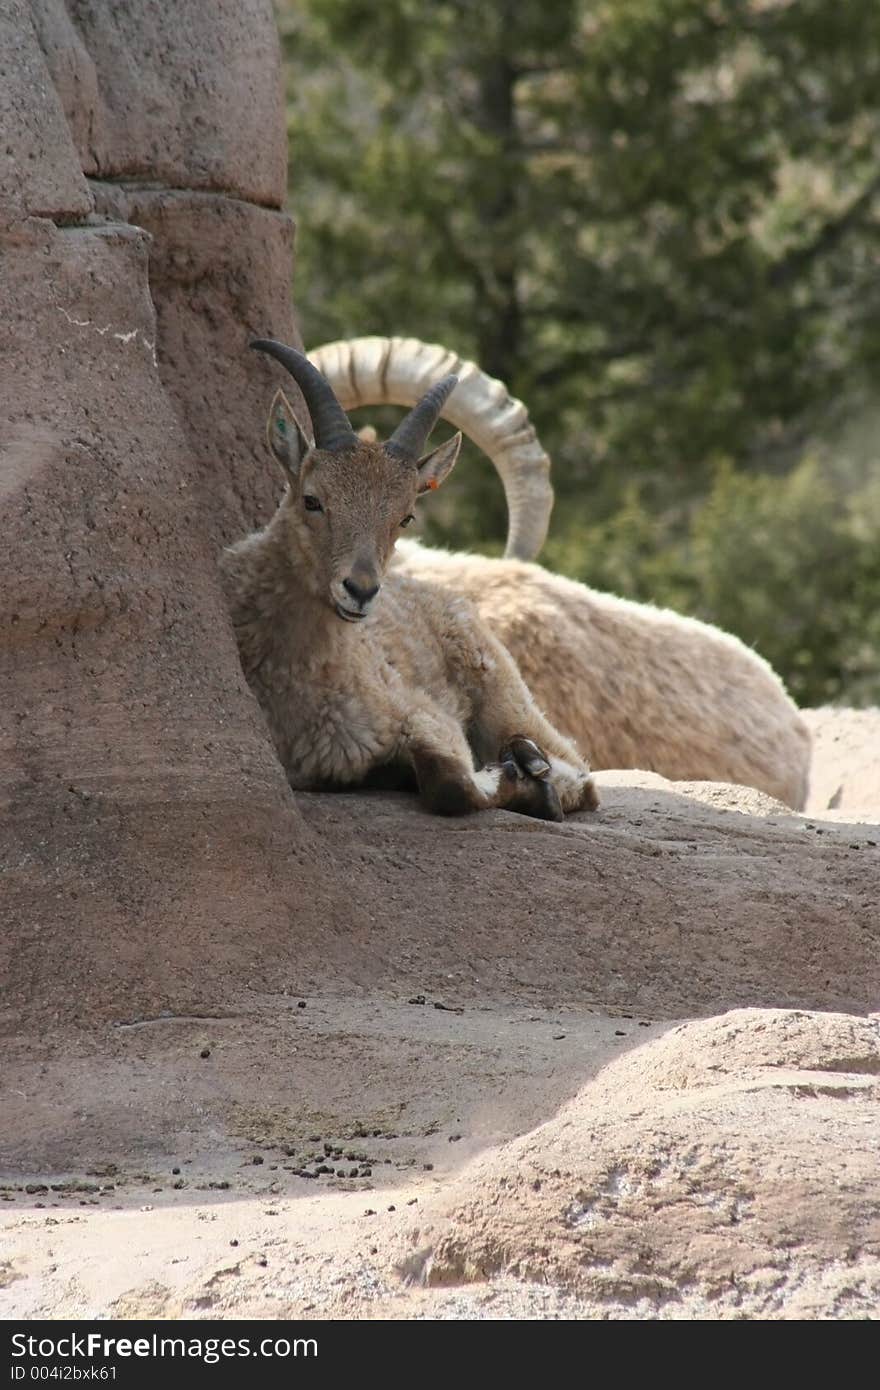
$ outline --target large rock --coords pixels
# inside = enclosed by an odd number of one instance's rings
[[[152,184],[229,193],[269,207],[280,208],[286,189],[287,152],[278,39],[270,0],[174,0],[141,0],[137,3],[95,3],[85,0],[32,0],[35,25],[85,173],[101,179],[135,178]]]
[[[283,488],[283,476],[271,461],[264,440],[268,405],[278,382],[265,358],[247,349],[250,337],[269,336],[297,344],[289,288],[293,249],[293,224],[288,215],[214,194],[170,190],[148,191],[129,185],[93,184],[97,209],[150,231],[149,284],[157,316],[160,377],[185,427],[196,466],[203,526],[218,548],[270,518]]]
[[[829,811],[857,819],[880,819],[880,709],[854,709],[825,707],[803,712],[812,736],[813,744],[808,811],[820,815]]]
[[[173,163],[155,168],[156,177],[202,180],[278,203],[283,182],[275,168],[284,138],[271,93],[280,89],[278,54],[268,5],[201,9],[185,33],[171,23],[169,6],[37,6],[38,28],[75,131],[72,139],[25,7],[4,9],[5,198],[0,226],[4,313],[0,327],[0,490],[5,536],[0,568],[4,597],[0,639],[0,860],[4,874],[2,959],[6,1032],[44,1036],[48,1023],[101,1027],[101,1018],[174,1007],[204,1009],[220,979],[231,981],[247,921],[252,961],[272,959],[271,939],[286,936],[302,906],[317,930],[333,920],[341,892],[328,872],[331,860],[304,823],[266,740],[262,719],[242,678],[215,571],[218,535],[243,526],[231,467],[249,419],[258,451],[267,369],[243,346],[254,329],[290,333],[290,224],[282,214],[228,196],[182,192],[144,195],[156,217],[129,207],[124,190],[98,182],[98,214],[79,162],[107,173],[148,170],[151,146],[137,143],[146,133]],[[239,46],[225,81],[252,74],[248,116],[240,119],[211,82],[197,100],[180,73]],[[130,158],[93,161],[83,147],[84,132],[128,146]],[[246,146],[251,184],[241,169],[248,120],[271,118],[271,138],[259,149]],[[156,324],[171,265],[186,308]],[[265,509],[275,486],[271,465],[245,459],[242,473],[262,475]],[[203,456],[228,463],[227,479],[213,478],[194,461],[193,437]],[[160,370],[163,331],[172,347],[170,393]],[[121,34],[129,44],[128,59],[113,70]],[[173,140],[174,110],[187,116]]]
[[[59,97],[53,83],[35,32],[27,0],[6,0],[0,14],[0,227],[33,213],[66,219],[85,216],[91,210],[91,199]],[[4,307],[9,303],[4,293]]]
[[[2,254],[10,292],[0,333],[4,369],[0,391],[4,540],[0,568],[4,599],[0,645],[0,710],[5,1004],[7,1029],[50,1019],[164,1007],[172,971],[177,1002],[202,1000],[203,957],[214,958],[208,975],[236,968],[225,954],[233,939],[259,956],[273,936],[285,936],[297,901],[324,919],[326,853],[312,841],[267,744],[261,716],[244,684],[215,576],[215,562],[187,440],[163,389],[155,361],[156,323],[147,283],[148,236],[129,224],[64,228],[34,222]]]
[[[488,1281],[504,1275],[577,1294],[580,1316],[723,1318],[873,1317],[880,1306],[880,1189],[878,1185],[878,1135],[880,1131],[880,1021],[838,1015],[745,1010],[675,1029],[607,1067],[546,1125],[478,1159],[422,1214],[399,1258],[403,1277],[432,1287]]]

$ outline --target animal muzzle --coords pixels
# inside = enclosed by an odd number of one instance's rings
[[[341,585],[335,587],[334,597],[337,614],[346,621],[355,622],[363,620],[368,614],[373,601],[380,590],[380,585],[372,576],[362,575],[351,575],[341,581]]]

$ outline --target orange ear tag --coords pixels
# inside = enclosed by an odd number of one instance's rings
[[[433,478],[429,480],[427,485],[430,490],[437,490],[439,486],[439,482]]]

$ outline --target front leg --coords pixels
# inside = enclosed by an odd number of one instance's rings
[[[458,725],[440,709],[408,716],[403,742],[417,781],[420,798],[424,806],[434,814],[461,815],[484,809],[505,809],[542,819],[562,821],[563,811],[554,785],[546,776],[544,763],[539,776],[528,768],[525,749],[511,745],[502,751],[500,760],[476,770],[470,747]],[[535,764],[535,758],[529,749],[528,760]]]
[[[538,708],[515,663],[501,643],[486,632],[487,645],[481,669],[471,685],[473,709],[472,739],[478,758],[495,756],[500,748],[502,761],[510,753],[525,775],[547,780],[554,787],[564,813],[598,809],[599,797],[589,767],[572,743],[556,730]]]

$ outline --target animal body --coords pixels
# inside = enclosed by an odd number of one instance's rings
[[[307,439],[282,391],[273,400],[268,429],[269,444],[287,476],[287,489],[270,524],[230,548],[223,557],[225,584],[244,671],[264,711],[278,755],[294,789],[328,789],[372,784],[413,786],[429,811],[454,815],[496,807],[551,820],[599,804],[588,765],[571,742],[553,727],[536,705],[509,652],[483,622],[467,598],[442,585],[390,565],[398,535],[413,518],[418,497],[437,488],[455,465],[461,435],[424,454],[428,435],[457,381],[453,374],[431,386],[385,444],[359,440],[327,382],[301,353],[267,339],[252,344],[281,361],[299,385],[311,417],[315,444]]]
[[[773,669],[740,640],[711,625],[651,605],[628,601],[554,574],[531,562],[545,538],[553,501],[548,458],[537,439],[524,404],[511,398],[503,385],[442,347],[404,338],[366,338],[327,344],[311,353],[346,408],[385,404],[409,405],[443,373],[457,372],[462,382],[441,413],[492,457],[505,487],[510,517],[506,557],[501,559],[436,550],[405,540],[392,561],[397,571],[469,598],[486,624],[508,649],[542,711],[590,760],[593,768],[643,768],[676,780],[714,780],[754,786],[798,809],[806,800],[811,746],[808,727]]]

